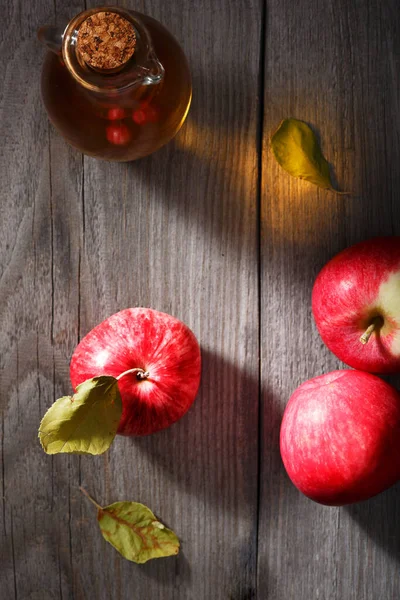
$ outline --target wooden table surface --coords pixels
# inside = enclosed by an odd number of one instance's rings
[[[40,73],[44,51],[35,38],[39,24],[63,23],[87,6],[83,0],[14,0],[3,2],[0,29],[1,114],[0,177],[0,371],[2,420],[1,567],[0,598],[24,600],[84,599],[91,600],[397,600],[400,596],[400,498],[398,486],[368,502],[344,508],[326,508],[307,500],[291,485],[280,460],[278,442],[280,419],[289,395],[303,380],[341,366],[320,340],[311,316],[310,295],[315,275],[330,257],[350,244],[378,234],[400,234],[400,18],[397,0],[198,0],[142,0],[120,3],[161,20],[181,42],[192,67],[194,98],[187,122],[174,141],[151,157],[129,164],[112,164],[85,157],[69,147],[50,125],[40,99]],[[38,444],[37,431],[41,416],[56,398],[70,392],[69,359],[80,338],[106,317],[122,308],[141,304],[176,315],[193,329],[202,346],[203,369],[200,393],[190,412],[169,430],[143,439],[118,438],[109,452],[99,457],[46,456]],[[180,556],[138,566],[123,559],[99,534],[93,508],[78,491],[81,484],[102,504],[130,498],[148,504],[183,540]],[[289,177],[275,162],[268,143],[272,130],[289,115],[314,125],[340,186],[354,194],[340,197]]]

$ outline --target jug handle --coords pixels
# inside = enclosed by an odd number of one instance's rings
[[[49,49],[59,55],[61,55],[62,51],[62,45],[64,30],[63,28],[58,27],[50,25],[46,25],[39,28],[37,35],[40,42],[45,45]]]

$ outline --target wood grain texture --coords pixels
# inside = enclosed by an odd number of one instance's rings
[[[37,424],[40,416],[68,381],[63,348],[72,347],[77,338],[74,322],[76,315],[74,285],[76,270],[78,245],[73,238],[80,230],[69,226],[74,219],[74,195],[80,179],[81,158],[71,154],[62,144],[54,155],[52,137],[40,100],[38,66],[42,58],[42,50],[36,40],[36,24],[54,18],[53,2],[31,2],[28,7],[16,2],[6,7],[1,26],[1,91],[1,148],[0,169],[2,184],[1,194],[0,277],[1,314],[0,319],[1,354],[0,361],[2,425],[2,524],[1,547],[2,558],[1,595],[5,598],[49,598],[67,597],[69,570],[68,490],[69,464],[46,459],[37,444]],[[69,328],[59,343],[55,342],[61,313]],[[66,211],[71,201],[71,214]]]
[[[400,597],[398,563],[400,558],[399,487],[363,504],[341,509],[320,507],[303,498],[288,481],[279,458],[278,441],[281,414],[292,391],[304,380],[340,365],[319,340],[311,315],[310,294],[315,275],[331,256],[351,243],[378,234],[399,234],[400,132],[399,34],[400,20],[396,1],[352,1],[227,0],[198,2],[141,0],[133,7],[162,21],[183,45],[192,69],[194,98],[188,121],[175,140],[157,154],[135,163],[120,165],[91,160],[70,149],[49,125],[40,100],[39,80],[43,51],[36,40],[36,27],[47,22],[63,23],[92,2],[54,0],[11,1],[3,9],[0,27],[1,190],[0,251],[0,349],[1,455],[0,596],[5,599],[54,600],[117,600],[148,598],[163,600],[389,600]],[[43,413],[57,397],[70,391],[68,363],[77,341],[97,323],[119,309],[134,305],[151,306],[182,318],[198,336],[203,353],[203,376],[200,394],[187,416],[168,430],[147,438],[118,438],[109,453],[101,457],[46,456],[38,446],[37,427]],[[80,495],[81,484],[102,504],[130,498],[148,504],[183,540],[180,556],[137,566],[122,559],[99,535],[92,506]],[[351,197],[336,196],[290,178],[273,160],[268,138],[283,117],[302,118],[316,128],[341,188],[355,192]],[[258,422],[260,363],[262,380],[262,420]],[[265,63],[259,72],[260,47],[265,37]],[[261,116],[263,121],[262,149],[257,142]],[[265,93],[258,105],[260,84]]]
[[[1,25],[2,87],[1,203],[0,244],[2,451],[3,476],[1,549],[4,559],[0,594],[6,598],[116,600],[132,598],[242,600],[255,598],[257,513],[258,358],[257,205],[257,94],[260,41],[260,3],[255,0],[195,3],[150,1],[135,3],[134,7],[162,21],[182,43],[192,68],[194,99],[188,122],[174,142],[153,156],[133,164],[116,165],[88,159],[69,149],[48,123],[40,102],[39,81],[43,51],[35,39],[36,27],[47,22],[63,22],[84,8],[84,2],[34,0],[27,6],[16,0],[8,5]],[[203,378],[200,393],[189,415],[169,430],[144,439],[119,438],[107,455],[98,458],[43,455],[36,437],[40,417],[57,396],[70,392],[67,363],[78,340],[101,320],[120,309],[134,305],[150,306],[173,314],[191,326],[202,346]],[[146,503],[182,538],[181,556],[138,566],[125,561],[100,537],[93,508],[78,491],[80,483],[101,503],[130,499]]]
[[[261,349],[263,390],[258,585],[258,598],[276,600],[310,599],[341,600],[399,598],[398,562],[400,558],[400,534],[397,517],[400,506],[399,486],[371,501],[351,507],[338,509],[319,506],[301,496],[288,480],[279,457],[279,425],[284,407],[294,389],[306,379],[342,366],[323,345],[316,331],[311,314],[311,290],[315,276],[327,260],[346,246],[375,235],[400,234],[399,176],[400,152],[399,44],[400,20],[397,2],[321,2],[317,0],[295,3],[284,0],[267,0],[262,192]],[[325,155],[333,165],[341,189],[353,191],[352,197],[337,196],[291,178],[273,160],[268,138],[282,119],[289,116],[305,120],[318,131]]]

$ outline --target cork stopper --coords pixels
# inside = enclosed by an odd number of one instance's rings
[[[85,62],[91,67],[98,70],[112,70],[120,68],[131,58],[135,50],[136,42],[136,34],[134,28],[130,22],[117,13],[108,12],[98,12],[87,18],[81,25],[78,32],[77,45],[77,50]]]

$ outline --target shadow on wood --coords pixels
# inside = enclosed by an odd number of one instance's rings
[[[345,509],[354,521],[358,523],[361,527],[374,542],[380,546],[391,556],[400,562],[400,486],[399,483],[385,492],[365,502],[348,506]]]
[[[186,122],[174,140],[153,155],[127,165],[128,172],[132,179],[139,179],[159,201],[161,206],[178,215],[184,229],[198,227],[207,243],[221,248],[222,252],[241,258],[249,245],[252,249],[257,242],[255,235],[256,228],[258,167],[257,146],[257,98],[255,92],[251,90],[238,69],[234,71],[234,77],[221,66],[214,64],[205,73],[193,74],[193,103]],[[215,88],[221,91],[217,96],[207,95],[206,90]],[[234,83],[235,87],[235,102],[229,101]],[[132,210],[136,209],[133,201]]]
[[[178,587],[183,583],[186,588],[191,583],[191,568],[184,551],[181,549],[178,556],[165,559],[149,561],[139,567],[142,573],[147,577],[153,579],[158,582],[162,582],[162,585]]]
[[[173,527],[181,539],[183,552],[187,553],[187,559],[191,562],[206,539],[208,557],[207,562],[213,562],[216,553],[223,557],[232,545],[236,548],[234,565],[229,565],[234,575],[225,583],[232,598],[251,598],[254,590],[256,561],[257,529],[258,439],[258,418],[259,388],[258,377],[250,375],[257,372],[256,365],[250,365],[247,371],[208,350],[202,350],[203,372],[201,388],[198,397],[186,416],[170,428],[152,436],[141,438],[126,438],[127,452],[133,456],[145,455],[154,469],[154,478],[161,477],[164,490],[172,489],[180,497],[181,511],[174,519]],[[147,567],[149,576],[172,583],[175,577],[178,584],[180,577],[190,579],[189,565],[185,561],[177,564],[176,574],[168,566],[158,566],[155,562]],[[174,507],[174,495],[167,500]],[[200,510],[193,511],[193,506],[201,506]]]
[[[189,494],[202,497],[205,503],[215,504],[223,511],[233,512],[249,510],[248,506],[254,508],[257,495],[257,467],[258,445],[257,429],[258,413],[258,380],[223,358],[210,351],[202,349],[202,381],[198,396],[188,413],[177,423],[171,427],[152,436],[144,437],[126,438],[126,442],[146,453],[150,454],[153,462],[158,463],[166,470],[170,478]],[[187,431],[192,431],[191,444],[187,440]],[[255,433],[250,439],[248,434],[249,428]],[[186,429],[186,438],[181,434]],[[203,445],[198,443],[203,438]],[[255,520],[256,514],[251,516]]]
[[[384,549],[387,553],[400,562],[400,484],[398,483],[386,491],[367,501],[345,507],[345,509],[350,515],[362,528],[374,542]],[[399,390],[400,390],[400,375],[391,375],[382,377]]]
[[[196,129],[189,121],[177,140],[154,155],[137,162],[131,163],[127,166],[133,179],[137,176],[160,203],[172,215],[176,214],[183,231],[197,228],[210,247],[220,247],[226,256],[241,258],[249,245],[253,248],[257,241],[254,236],[256,203],[256,174],[255,153],[250,151],[246,166],[243,160],[239,161],[237,166],[224,159],[231,154],[216,148],[214,156],[211,149],[207,148],[209,135],[204,131]],[[213,193],[213,189],[221,190],[227,185],[230,191]],[[234,145],[234,141],[221,140],[221,144]],[[131,208],[135,210],[134,201]]]

